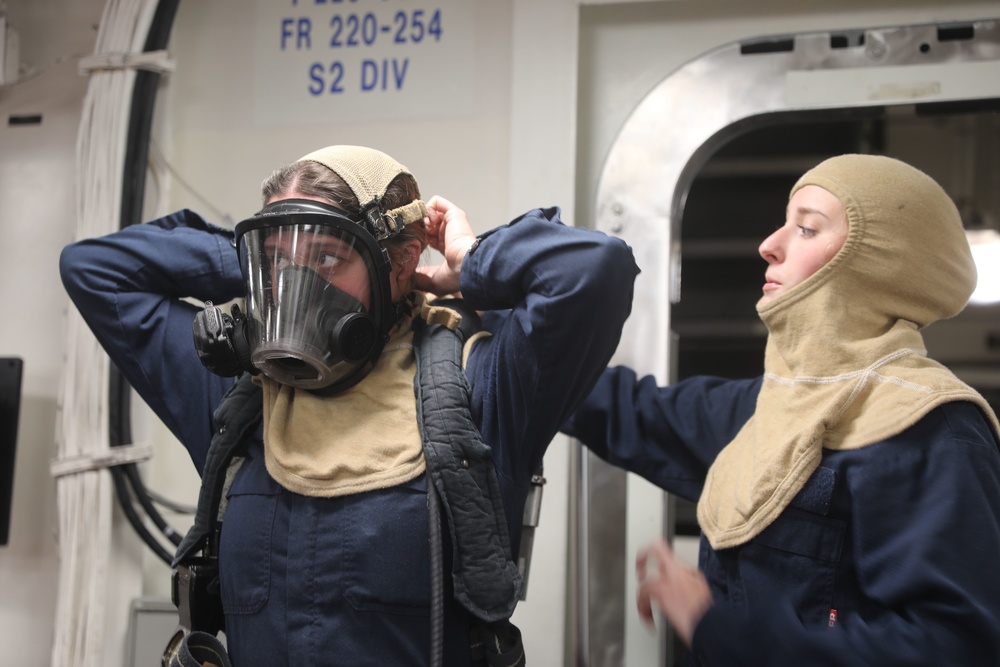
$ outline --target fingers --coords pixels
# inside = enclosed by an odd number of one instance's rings
[[[465,212],[450,201],[436,194],[426,204],[428,215],[424,223],[428,236],[428,243],[434,248],[447,256],[449,246],[453,246],[457,253],[464,237],[474,237],[473,233]]]
[[[649,549],[658,561],[661,574],[665,574],[667,565],[676,562],[677,558],[672,548],[662,539],[657,539],[649,545]]]
[[[469,225],[466,212],[450,201],[438,195],[434,195],[426,204],[428,212],[428,220],[431,226],[444,228],[455,223],[462,227],[462,232]]]
[[[640,617],[644,624],[649,628],[655,628],[653,617],[653,613],[651,597],[648,589],[646,585],[642,583],[637,590],[637,606]]]
[[[475,242],[476,238],[465,212],[450,201],[436,194],[426,202],[428,214],[423,223],[427,232],[429,246],[443,255],[445,261],[438,266],[420,271],[417,276],[417,288],[440,295],[456,293],[460,288],[461,271],[465,256]]]
[[[646,566],[648,561],[649,553],[649,546],[640,548],[637,552],[635,565],[637,577],[640,581],[644,579]]]
[[[426,206],[429,212],[433,212],[441,216],[445,215],[450,210],[458,208],[452,202],[439,195],[433,195],[430,200],[426,202]]]
[[[444,239],[444,230],[450,220],[460,214],[464,215],[463,211],[450,201],[436,194],[425,204],[428,212],[427,223],[427,228],[430,235],[439,238],[442,242]]]
[[[644,580],[647,575],[646,570],[650,557],[654,558],[657,565],[658,576],[663,576],[667,574],[667,566],[675,561],[676,557],[673,551],[667,543],[661,539],[657,539],[639,550],[636,557],[636,571],[640,581]]]
[[[677,559],[672,549],[660,538],[637,550],[635,564],[638,583],[637,594],[637,607],[640,617],[646,626],[650,628],[655,627],[653,619],[653,607],[654,601],[663,611],[664,597],[667,593]]]
[[[637,551],[635,562],[636,574],[638,582],[637,593],[637,609],[641,619],[648,629],[655,628],[653,617],[653,598],[655,594],[654,588],[660,581],[663,575],[662,567],[657,556],[656,561],[656,570],[653,574],[646,571],[650,564],[650,558],[656,550],[655,544],[650,544]]]
[[[683,562],[665,541],[658,539],[638,551],[636,558],[636,570],[639,583],[637,598],[638,613],[649,626],[653,604],[657,607],[685,645],[690,646],[695,628],[713,602],[707,580],[701,572]]]
[[[433,208],[428,204],[427,208],[428,214],[423,220],[423,224],[426,231],[428,244],[433,248],[440,251],[443,246],[444,238],[443,232],[444,226],[443,215],[439,209]]]

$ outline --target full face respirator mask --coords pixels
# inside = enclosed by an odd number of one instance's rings
[[[372,370],[400,313],[392,303],[389,254],[378,242],[395,236],[406,224],[423,218],[427,210],[420,200],[384,214],[380,208],[380,195],[402,167],[376,150],[353,147],[333,147],[302,158],[321,162],[339,174],[365,203],[359,216],[352,216],[328,203],[304,199],[276,200],[236,226],[235,240],[246,289],[246,313],[234,304],[229,315],[209,302],[193,322],[195,346],[203,364],[215,374],[230,377],[244,372],[261,373],[277,382],[323,394],[333,394],[356,384]],[[381,165],[386,160],[392,161],[382,178],[381,191],[373,196],[362,188],[371,187],[371,179],[355,184],[344,175],[355,175],[357,152]],[[336,160],[354,159],[351,170]]]

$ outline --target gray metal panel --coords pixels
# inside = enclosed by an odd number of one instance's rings
[[[152,667],[160,664],[167,643],[178,628],[178,611],[169,598],[141,597],[133,600],[130,607],[126,648],[128,652],[126,664],[130,667]]]

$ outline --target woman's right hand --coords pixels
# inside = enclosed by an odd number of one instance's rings
[[[653,603],[655,603],[686,646],[690,647],[694,631],[698,623],[713,603],[711,593],[707,581],[701,572],[680,560],[672,549],[661,538],[639,550],[636,559],[636,571],[639,582],[637,597],[638,612],[648,626],[653,624]],[[650,556],[655,562],[650,573]]]

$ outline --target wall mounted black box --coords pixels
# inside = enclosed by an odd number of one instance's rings
[[[21,395],[23,361],[19,358],[0,358],[0,546],[8,543],[13,490],[14,469]]]

